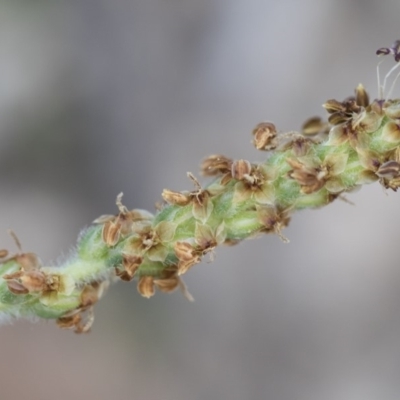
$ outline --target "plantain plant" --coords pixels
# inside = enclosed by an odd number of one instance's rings
[[[355,95],[341,101],[331,99],[322,104],[328,114],[327,122],[316,116],[305,122],[300,132],[281,133],[271,122],[262,122],[252,131],[254,147],[268,154],[264,161],[255,164],[243,159],[233,160],[222,155],[211,155],[202,162],[201,171],[204,176],[213,178],[209,184],[202,186],[192,173],[187,174],[193,186],[192,190],[180,192],[165,188],[162,194],[164,202],[155,214],[136,209],[130,210],[122,202],[122,193],[116,198],[117,215],[104,215],[96,219],[91,227],[81,232],[73,255],[62,266],[44,266],[36,254],[22,251],[18,239],[11,231],[18,248],[17,254],[11,254],[6,250],[0,250],[0,313],[2,317],[17,318],[21,317],[55,319],[59,327],[74,329],[76,333],[88,332],[93,322],[93,306],[100,298],[109,284],[117,280],[128,281],[135,280],[140,294],[149,299],[157,290],[168,293],[180,288],[188,299],[192,299],[182,280],[183,275],[221,244],[231,245],[264,233],[274,233],[287,243],[283,231],[294,212],[301,209],[322,207],[360,186],[377,181],[387,189],[397,190],[400,186],[400,99],[390,99],[400,72],[395,76],[389,89],[388,82],[400,65],[400,41],[396,41],[392,47],[377,50],[377,56],[392,55],[396,63],[381,82],[378,63],[378,98],[372,101],[361,83],[355,90]]]

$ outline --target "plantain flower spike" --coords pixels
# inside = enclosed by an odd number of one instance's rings
[[[393,57],[395,64],[382,79],[377,64],[378,96],[373,101],[362,84],[358,84],[353,95],[343,100],[329,99],[323,104],[328,118],[313,117],[306,120],[299,132],[282,132],[271,122],[261,122],[252,130],[252,144],[263,154],[263,161],[257,163],[242,159],[234,160],[218,153],[207,157],[201,165],[201,173],[211,181],[203,186],[191,172],[187,174],[193,190],[181,191],[165,188],[162,194],[164,202],[155,214],[139,209],[130,209],[122,203],[122,193],[117,196],[115,215],[104,215],[96,219],[90,227],[81,232],[74,254],[63,265],[47,266],[33,252],[24,252],[15,234],[11,233],[16,243],[16,253],[0,248],[0,317],[4,320],[23,317],[34,319],[54,319],[59,327],[82,333],[90,331],[94,318],[93,307],[103,295],[109,283],[119,280],[125,282],[136,281],[137,292],[144,297],[151,298],[157,292],[169,293],[179,289],[190,300],[193,300],[182,280],[183,275],[206,259],[213,259],[215,249],[222,244],[231,245],[262,234],[275,234],[285,242],[289,242],[282,232],[288,225],[293,213],[301,209],[322,207],[363,184],[378,182],[386,189],[396,191],[400,186],[400,99],[390,98],[400,74],[400,41],[396,41],[393,46],[378,49],[376,53],[379,57]]]

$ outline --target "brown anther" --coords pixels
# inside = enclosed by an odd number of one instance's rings
[[[179,192],[172,191],[168,189],[164,189],[162,193],[162,196],[165,201],[170,204],[174,205],[185,206],[190,203],[191,200],[190,195]]]
[[[276,139],[277,133],[276,127],[273,123],[269,122],[261,122],[253,129],[252,133],[254,137],[253,142],[254,146],[259,150],[271,150],[276,148],[278,143]]]
[[[179,261],[178,264],[178,275],[181,275],[187,272],[191,267],[200,262],[201,258],[200,251],[193,246],[189,243],[185,242],[176,242],[174,246],[174,251]]]
[[[305,121],[302,127],[301,132],[303,135],[308,136],[313,136],[323,131],[326,127],[326,123],[319,117],[312,117]]]
[[[242,160],[237,160],[233,162],[231,169],[231,173],[233,178],[238,180],[242,180],[251,173],[252,167],[250,162],[246,160],[240,159]]]
[[[376,172],[377,176],[381,178],[390,179],[388,180],[395,178],[399,176],[400,168],[400,164],[396,161],[391,160],[384,163],[380,166]]]
[[[288,243],[289,241],[281,232],[284,227],[288,226],[290,220],[289,213],[288,209],[284,210],[278,209],[274,207],[266,206],[257,206],[256,210],[257,210],[258,219],[264,225],[263,231],[267,233],[272,232],[276,233],[280,238],[283,242]]]
[[[367,107],[369,104],[369,98],[368,94],[365,89],[363,85],[361,83],[356,87],[355,92],[355,96],[356,104],[363,107]]]
[[[63,329],[69,329],[76,328],[80,323],[82,318],[80,313],[78,312],[71,315],[65,317],[61,317],[56,320],[57,326]]]
[[[346,110],[346,106],[342,103],[336,100],[332,99],[331,99],[327,101],[322,105],[327,111],[327,112],[331,114],[339,112],[345,112]]]
[[[123,257],[123,270],[121,271],[117,269],[116,272],[117,276],[121,278],[121,280],[127,281],[131,281],[143,260],[143,258],[137,256],[124,254]]]
[[[214,176],[229,173],[231,169],[232,160],[222,155],[212,155],[203,160],[201,164],[201,171],[202,175],[207,176]]]
[[[346,107],[346,112],[351,118],[351,114],[354,113],[359,113],[363,108],[359,105],[357,104],[356,99],[355,97],[351,96],[350,96],[341,103]]]
[[[337,125],[341,124],[345,122],[349,119],[349,116],[345,114],[347,113],[341,112],[334,112],[336,113],[332,113],[328,118],[328,122],[333,125]]]
[[[16,294],[23,294],[35,292],[42,292],[46,290],[50,290],[49,283],[53,283],[52,279],[39,270],[30,270],[26,271],[22,270],[9,274],[5,274],[2,278],[7,281],[8,286],[10,291]]]
[[[154,282],[156,288],[163,292],[168,293],[169,293],[173,291],[177,288],[179,287],[180,279],[178,276],[174,276],[170,278],[160,279],[155,279]]]
[[[16,295],[24,295],[29,293],[28,289],[26,288],[20,283],[16,280],[8,280],[7,283],[8,290],[12,293]],[[4,277],[3,277],[4,279],[6,278]]]
[[[46,275],[42,272],[38,270],[33,270],[31,271],[27,271],[22,273],[21,277],[19,279],[20,283],[30,292],[40,292],[49,289],[47,284]]]
[[[137,289],[140,294],[144,297],[148,298],[152,297],[155,293],[154,281],[154,277],[152,276],[144,276],[140,277],[137,285]]]
[[[194,259],[195,257],[195,250],[192,244],[191,244],[187,242],[179,242],[179,241],[175,243],[174,247],[174,251],[178,259],[182,261],[190,261]]]
[[[102,238],[106,245],[110,247],[114,247],[118,242],[120,238],[121,232],[121,224],[117,222],[113,221],[108,221],[103,225],[102,232]]]
[[[323,178],[319,174],[320,170],[306,166],[297,160],[287,159],[287,162],[293,169],[288,173],[289,177],[297,181],[301,185],[301,189],[302,193],[306,194],[310,194],[322,188],[325,182]]]

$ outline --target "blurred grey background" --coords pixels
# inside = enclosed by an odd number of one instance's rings
[[[200,160],[211,153],[222,153],[232,157],[259,160],[265,157],[250,146],[251,130],[261,120],[271,120],[283,131],[298,129],[310,115],[325,115],[320,105],[329,98],[344,99],[362,81],[373,97],[377,95],[375,50],[400,38],[399,20],[400,4],[397,0],[306,0],[302,1],[220,0],[4,1],[0,3],[0,247],[14,248],[6,229],[15,229],[26,251],[36,251],[47,264],[70,252],[80,230],[101,214],[115,212],[115,196],[123,190],[126,206],[153,210],[163,188],[180,189],[191,188],[185,172],[197,172]],[[323,210],[300,212],[285,232],[292,242],[284,245],[275,235],[218,250],[215,262],[196,266],[184,277],[197,302],[189,303],[181,294],[157,295],[149,301],[139,297],[134,284],[117,284],[97,306],[93,332],[83,337],[57,329],[53,322],[32,324],[22,321],[0,327],[0,398],[54,400],[75,399],[216,400],[269,399],[273,400],[398,399],[400,395],[400,227],[399,194],[385,193],[378,184],[349,195],[355,206],[338,201]]]

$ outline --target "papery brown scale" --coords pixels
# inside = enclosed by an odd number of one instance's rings
[[[385,179],[381,180],[381,182],[386,189],[391,189],[396,192],[397,190],[400,186],[400,177],[397,177],[389,180]]]
[[[7,283],[8,290],[12,293],[16,295],[24,295],[29,293],[28,289],[16,280],[8,280]]]
[[[250,174],[252,169],[251,163],[249,161],[241,159],[242,160],[237,160],[233,162],[231,169],[231,173],[233,178],[238,180],[242,180],[246,177],[245,176]]]
[[[349,114],[350,117],[352,113],[359,113],[362,109],[362,107],[361,106],[357,104],[356,99],[354,96],[350,96],[342,102],[346,109],[346,113]]]
[[[274,124],[270,122],[262,122],[257,125],[253,130],[252,135],[253,133],[253,143],[257,150],[272,150],[277,147],[276,135],[277,137],[277,132],[276,128]]]
[[[47,283],[46,275],[42,272],[33,270],[31,271],[24,272],[20,278],[20,281],[23,286],[28,289],[29,292],[40,292],[49,289]]]
[[[339,125],[345,122],[349,119],[349,116],[347,115],[343,112],[335,112],[330,115],[328,119],[328,122],[333,125]]]
[[[222,155],[212,155],[203,160],[201,167],[201,173],[205,176],[214,176],[227,173],[231,171],[232,160]]]
[[[338,112],[345,112],[347,107],[340,102],[334,99],[329,99],[331,100],[327,100],[322,106],[326,109],[328,113],[332,114]]]
[[[138,256],[124,254],[123,257],[123,263],[122,263],[125,270],[131,277],[133,277],[136,271],[137,271],[143,260],[143,258]]]
[[[120,238],[121,232],[121,228],[120,224],[111,221],[104,223],[102,230],[102,238],[105,244],[110,247],[114,247],[118,242]]]
[[[137,289],[140,294],[144,297],[148,298],[152,297],[155,293],[154,282],[154,277],[152,276],[144,276],[140,277],[137,285]]]
[[[174,246],[174,251],[178,259],[183,261],[187,261],[192,260],[195,256],[195,248],[190,243],[184,242],[176,242]]]
[[[175,205],[185,206],[190,203],[191,199],[189,195],[178,192],[172,191],[168,189],[164,189],[162,193],[162,196],[165,201],[170,204]]]
[[[56,320],[56,324],[57,324],[59,328],[65,329],[69,329],[76,328],[80,323],[82,318],[79,312],[74,314],[69,316],[63,317],[61,317]]]
[[[288,172],[288,176],[296,181],[300,184],[302,193],[306,194],[310,194],[321,189],[324,185],[324,180],[318,178],[319,171],[313,168],[310,168],[295,160],[287,159],[288,164],[294,169]]]
[[[356,87],[355,92],[355,96],[356,104],[363,107],[367,107],[369,104],[369,98],[368,94],[365,89],[363,85],[361,83]]]
[[[174,276],[176,277],[161,279],[155,279],[154,282],[156,288],[163,292],[168,293],[169,293],[175,290],[179,286],[180,280],[178,276]]]
[[[301,132],[303,135],[308,136],[313,136],[321,132],[321,131],[325,129],[326,123],[319,117],[312,117],[305,121],[302,127]]]
[[[396,177],[398,177],[400,170],[400,164],[396,161],[391,160],[386,162],[381,165],[380,166],[376,172],[377,176],[381,178],[392,179]]]

